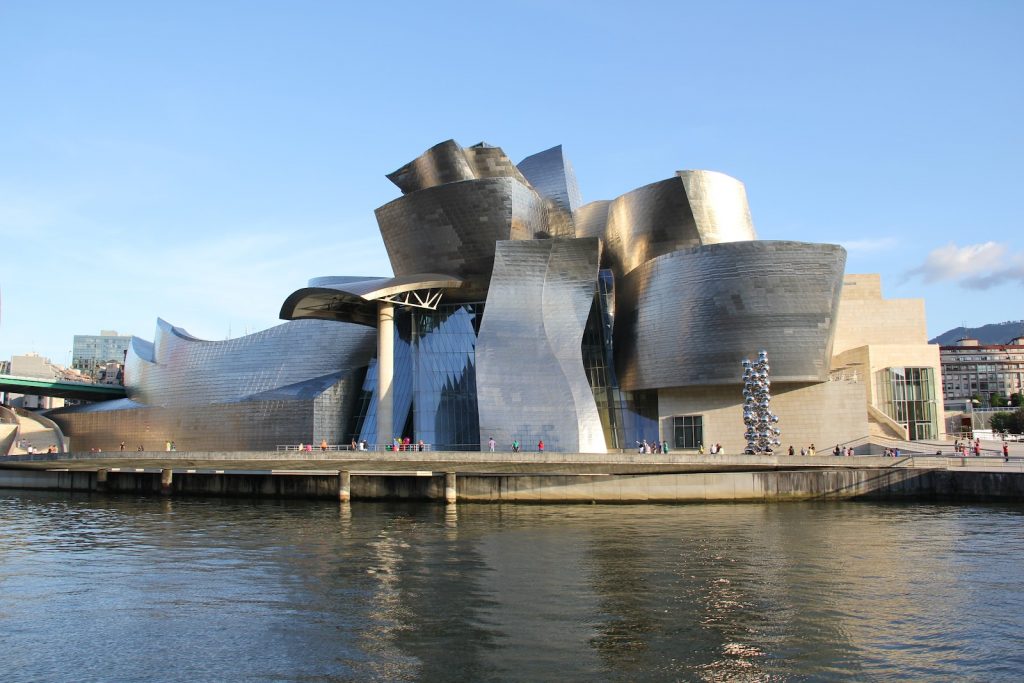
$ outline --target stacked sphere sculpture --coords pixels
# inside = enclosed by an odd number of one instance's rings
[[[745,453],[771,453],[774,447],[781,444],[779,437],[781,433],[777,425],[779,418],[770,411],[770,383],[767,351],[761,350],[756,361],[743,359],[744,404],[743,413],[747,445]]]

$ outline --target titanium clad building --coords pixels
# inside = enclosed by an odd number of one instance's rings
[[[375,211],[394,275],[389,277],[325,276],[286,297],[280,312],[284,325],[236,340],[209,343],[159,320],[153,343],[133,337],[125,375],[129,399],[52,412],[77,449],[115,447],[122,441],[151,448],[173,439],[180,450],[272,449],[283,444],[362,441],[378,446],[398,438],[441,450],[477,450],[493,436],[505,451],[517,440],[523,449],[594,453],[635,448],[642,440],[684,450],[718,442],[729,452],[743,450],[741,361],[766,349],[772,359],[773,401],[786,445],[833,444],[877,434],[927,435],[919,424],[908,426],[870,378],[911,366],[896,348],[858,344],[862,297],[845,307],[845,252],[840,245],[758,240],[742,182],[721,173],[687,169],[611,199],[584,203],[572,167],[560,145],[513,163],[501,148],[482,143],[466,148],[448,139],[386,176],[402,194]],[[903,349],[919,350],[925,339],[913,327],[900,341]],[[848,369],[864,362],[871,366],[859,374]]]

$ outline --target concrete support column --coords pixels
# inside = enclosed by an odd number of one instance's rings
[[[161,486],[160,495],[170,495],[172,490],[173,473],[172,469],[162,469],[160,481]]]
[[[102,492],[107,490],[108,474],[108,470],[104,468],[96,470],[96,490]]]
[[[456,472],[445,472],[445,497],[446,503],[452,504],[456,503],[457,499],[456,476]]]
[[[351,499],[351,475],[349,471],[338,471],[338,498],[340,502],[349,502]]]
[[[393,383],[394,361],[394,304],[383,301],[378,301],[378,333],[377,337],[378,377],[377,394],[378,398],[377,415],[377,443],[390,443],[394,435],[393,426]]]

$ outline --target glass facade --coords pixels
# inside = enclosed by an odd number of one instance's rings
[[[703,442],[702,415],[689,415],[687,416],[677,416],[673,417],[673,444],[675,448],[684,449],[698,449]]]
[[[106,368],[107,363],[125,364],[125,355],[131,340],[131,336],[122,336],[112,332],[99,335],[75,335],[73,339],[72,358],[72,368],[79,370],[95,378],[101,370]]]
[[[938,415],[936,405],[934,372],[932,368],[924,367],[890,367],[876,373],[881,409],[895,421],[905,426],[910,440],[935,439],[938,434]]]
[[[657,391],[628,392],[620,390],[614,363],[613,335],[614,325],[615,295],[614,276],[610,269],[603,269],[599,271],[597,292],[584,333],[582,345],[582,357],[587,378],[593,392],[608,448],[628,450],[644,440],[653,443],[660,439],[658,423]]]
[[[480,450],[475,365],[475,346],[483,308],[483,303],[440,305],[436,311],[421,309],[396,309],[395,324],[394,377],[394,401],[393,424],[402,428],[399,434],[377,436],[376,404],[377,367],[375,359],[368,368],[351,430],[353,438],[371,443],[389,443],[391,436],[408,437],[413,443],[422,440],[436,450]]]

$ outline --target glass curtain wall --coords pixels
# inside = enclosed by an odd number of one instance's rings
[[[924,367],[891,367],[878,372],[876,376],[882,410],[895,421],[907,427],[909,440],[934,439],[938,437],[938,414],[936,409],[934,372],[932,368]]]
[[[403,425],[399,438],[409,437],[412,444],[422,440],[433,450],[480,450],[475,368],[475,345],[483,308],[483,303],[440,305],[436,311],[395,308],[394,390],[393,424],[397,428]],[[377,403],[377,363],[374,359],[367,370],[351,431],[357,440],[366,440],[369,444],[390,442],[390,435],[378,438],[376,425]]]

